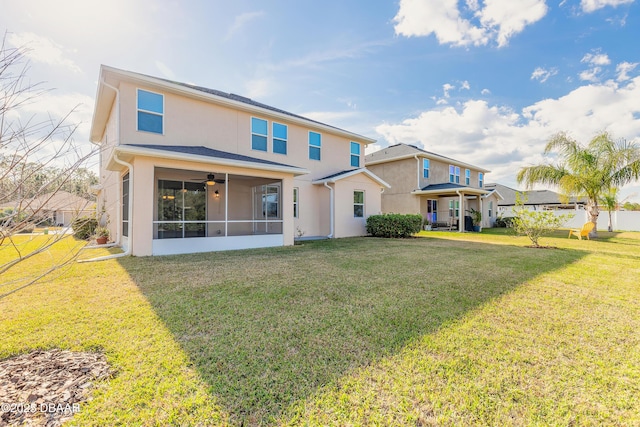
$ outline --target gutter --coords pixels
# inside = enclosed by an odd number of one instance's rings
[[[418,156],[418,154],[415,154],[414,157],[416,159],[417,163],[417,182],[416,189],[419,190],[421,189],[420,184],[420,159]]]
[[[329,186],[328,182],[324,182],[324,186],[330,190],[330,234],[326,237],[329,238],[333,238],[334,232],[334,191],[333,187]]]

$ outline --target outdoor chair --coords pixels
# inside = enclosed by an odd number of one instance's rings
[[[568,238],[571,238],[572,234],[573,235],[577,236],[581,241],[583,236],[587,238],[587,240],[591,240],[589,238],[589,233],[593,230],[594,226],[594,222],[588,222],[583,225],[581,229],[570,229]]]

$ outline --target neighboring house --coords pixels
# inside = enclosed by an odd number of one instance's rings
[[[488,170],[433,153],[424,150],[413,145],[399,143],[365,156],[366,168],[390,184],[391,188],[383,192],[382,199],[382,210],[386,213],[419,213],[432,223],[451,225],[460,231],[464,231],[464,216],[468,216],[470,209],[480,210],[482,214],[482,226],[489,227],[493,225],[499,196],[493,192],[484,188],[485,177]]]
[[[80,216],[90,216],[95,214],[95,202],[83,198],[71,193],[60,190],[61,191],[47,193],[27,200],[22,200],[18,202],[7,204],[1,208],[19,211],[29,212],[38,223],[47,224],[66,227],[71,225],[73,219]]]
[[[101,146],[99,208],[105,209],[109,217],[112,237],[134,255],[156,255],[289,245],[298,237],[340,237],[364,235],[366,218],[381,211],[381,190],[389,186],[364,167],[364,148],[374,140],[232,94],[103,66],[100,73],[90,139]]]
[[[503,185],[495,183],[489,183],[485,185],[485,189],[492,190],[501,196],[498,205],[498,212],[500,216],[507,217],[514,216],[513,209],[516,204],[517,194],[523,195],[523,204],[525,208],[532,210],[583,209],[587,202],[586,198],[580,198],[572,197],[567,200],[557,193],[549,190],[535,190],[519,191]]]

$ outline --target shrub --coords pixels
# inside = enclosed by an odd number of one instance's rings
[[[535,211],[529,210],[524,207],[525,199],[516,194],[516,203],[514,211],[517,216],[512,219],[513,228],[516,234],[526,236],[531,240],[533,247],[540,247],[539,241],[542,236],[551,232],[557,229],[573,216],[572,214],[556,216],[553,211]]]
[[[513,217],[498,217],[495,222],[493,226],[500,228],[510,228],[514,225],[512,224],[513,220]]]
[[[85,216],[83,217],[78,217],[73,220],[71,225],[74,232],[74,236],[80,239],[87,240],[93,236],[98,225],[97,219],[94,217],[89,217]]]
[[[417,214],[383,214],[381,215],[373,215],[368,217],[366,227],[367,233],[375,237],[398,238],[405,238],[417,233],[420,231],[423,219],[421,215]]]

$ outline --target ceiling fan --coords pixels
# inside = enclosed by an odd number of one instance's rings
[[[198,181],[207,185],[208,186],[212,186],[216,184],[216,183],[223,184],[225,183],[225,180],[220,178],[216,179],[214,174],[210,173],[207,176],[206,180],[202,181]]]

